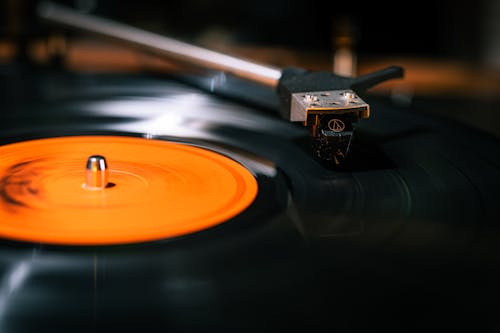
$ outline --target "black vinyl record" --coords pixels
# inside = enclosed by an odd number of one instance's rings
[[[151,242],[114,246],[58,246],[5,239],[0,242],[0,332],[80,332],[108,331],[163,332],[223,331],[242,332],[298,330],[313,331],[379,331],[420,332],[432,329],[490,332],[499,330],[500,291],[500,244],[498,200],[500,196],[500,147],[498,139],[459,124],[406,110],[383,98],[368,97],[373,116],[357,123],[349,157],[343,168],[328,168],[310,156],[308,130],[280,118],[265,108],[232,101],[168,79],[144,75],[78,74],[55,71],[24,72],[22,68],[7,66],[0,71],[0,139],[2,144],[48,137],[84,135],[119,135],[188,143],[212,150],[238,160],[256,176],[259,186],[258,198],[249,208],[229,222],[182,237]],[[228,80],[229,89],[244,89]],[[264,96],[272,93],[248,86]]]

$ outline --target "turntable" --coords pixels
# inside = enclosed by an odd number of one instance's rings
[[[87,73],[47,67],[30,68],[9,64],[1,66],[0,135],[0,332],[211,331],[381,331],[408,331],[464,329],[477,332],[498,330],[500,259],[499,211],[496,206],[500,197],[500,149],[498,138],[461,124],[424,114],[410,113],[387,99],[371,95],[365,90],[371,85],[402,75],[401,69],[393,67],[356,79],[323,73],[308,81],[305,93],[294,88],[305,81],[301,68],[283,72],[293,86],[276,93],[275,86],[241,73],[212,68],[207,72],[186,70],[169,73]],[[67,14],[77,15],[63,25],[93,22],[97,18],[57,6],[41,15],[53,23]],[[343,103],[347,97],[353,104],[348,108],[324,107],[324,103]],[[325,89],[318,81],[335,79],[334,89]],[[319,145],[316,140],[321,130],[325,136]],[[120,26],[121,33],[130,27]]]

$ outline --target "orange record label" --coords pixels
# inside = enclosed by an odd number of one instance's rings
[[[242,165],[229,158],[214,152],[185,144],[139,138],[115,136],[76,136],[42,139],[10,144],[0,147],[0,237],[23,241],[65,245],[106,245],[153,241],[188,234],[214,226],[235,217],[249,206],[257,196],[258,186],[255,177]],[[86,173],[95,172],[86,168],[88,157],[95,155],[104,156],[107,164],[107,185],[102,188],[94,188],[86,184]]]

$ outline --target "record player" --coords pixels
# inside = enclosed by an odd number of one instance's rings
[[[500,260],[499,253],[500,144],[497,137],[460,123],[422,113],[410,113],[389,98],[370,94],[370,87],[388,79],[401,79],[401,67],[382,68],[357,78],[299,68],[283,69],[262,65],[269,73],[250,78],[252,73],[181,58],[184,50],[173,52],[168,44],[167,64],[146,58],[146,70],[115,73],[76,70],[63,66],[7,63],[1,66],[0,135],[0,332],[211,331],[282,331],[290,329],[313,331],[423,331],[431,327],[449,330],[458,328],[476,332],[498,330]],[[135,41],[112,34],[130,30],[172,42],[168,37],[50,3],[43,3],[37,14],[47,27],[56,25],[60,31],[85,31],[94,39],[144,49],[144,35]],[[92,31],[96,22],[115,29],[106,38],[104,30]],[[162,45],[153,42],[147,51],[158,55]],[[230,59],[260,66],[257,62],[227,55]],[[51,42],[63,46],[57,36]],[[186,66],[194,61],[197,68]]]

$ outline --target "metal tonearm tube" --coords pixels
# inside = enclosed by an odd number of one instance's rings
[[[207,69],[220,71],[273,88],[279,96],[281,104],[279,112],[282,117],[290,121],[300,123],[311,128],[313,155],[323,161],[336,165],[341,165],[348,153],[353,132],[353,124],[362,118],[368,118],[370,114],[370,107],[358,94],[374,85],[392,78],[403,77],[402,67],[393,66],[355,78],[336,75],[325,71],[314,72],[299,68],[278,68],[246,60],[197,46],[104,18],[82,13],[76,10],[49,2],[41,2],[38,7],[38,15],[46,21],[116,40],[170,59]]]

